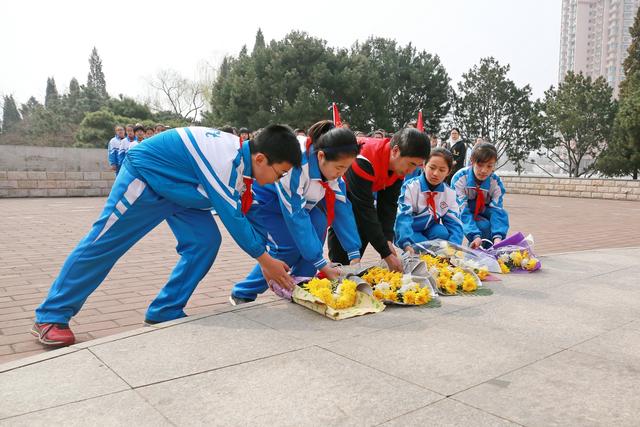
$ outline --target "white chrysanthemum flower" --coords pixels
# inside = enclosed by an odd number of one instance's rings
[[[401,282],[402,286],[404,286],[406,284],[410,284],[412,281],[412,276],[409,274],[403,275]]]
[[[528,264],[530,259],[528,258],[523,258],[521,262],[521,266],[524,267]]]
[[[508,253],[504,253],[499,256],[499,259],[504,262],[508,262],[510,259],[510,257]]]
[[[461,285],[464,281],[464,273],[460,272],[456,272],[452,277],[452,281],[458,285]]]
[[[439,275],[439,269],[435,266],[433,266],[429,268],[429,274],[436,277]]]
[[[377,289],[383,292],[386,292],[390,290],[390,284],[387,282],[383,282],[385,281],[381,282],[376,285],[376,289]]]

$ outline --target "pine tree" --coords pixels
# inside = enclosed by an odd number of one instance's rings
[[[56,107],[59,103],[59,96],[54,78],[50,77],[51,78],[47,78],[46,92],[45,97],[45,108],[51,109]]]
[[[104,74],[102,68],[102,62],[95,46],[92,51],[91,55],[89,59],[90,68],[87,81],[87,87],[95,92],[99,97],[104,98],[109,98],[106,89],[106,83]]]
[[[253,52],[255,52],[261,49],[265,48],[265,41],[263,33],[260,28],[259,28],[256,34]]]
[[[3,127],[3,131],[8,131],[15,127],[15,125],[21,121],[21,117],[18,110],[14,99],[12,95],[5,95],[3,105],[3,116],[2,121]]]
[[[70,80],[69,87],[69,97],[74,100],[78,99],[80,95],[80,86],[78,80],[74,77]]]

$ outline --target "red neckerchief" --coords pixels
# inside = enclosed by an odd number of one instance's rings
[[[477,221],[479,214],[483,212],[484,211],[485,199],[484,193],[480,187],[477,183],[475,189],[477,194],[476,199],[476,201],[474,213],[474,219]]]
[[[243,176],[243,182],[245,185],[245,190],[241,197],[241,210],[244,215],[250,210],[253,200],[252,188],[253,178],[249,177]],[[240,144],[240,148],[242,148],[243,142],[241,139]]]
[[[436,221],[437,223],[438,219],[435,203],[435,197],[438,193],[434,191],[429,191],[427,195],[427,204],[430,209],[431,209],[434,219],[435,223]]]
[[[325,201],[327,212],[327,228],[330,227],[334,219],[335,213],[334,209],[335,205],[336,196],[334,190],[330,186],[328,182],[323,181],[319,181],[322,186],[325,190]]]

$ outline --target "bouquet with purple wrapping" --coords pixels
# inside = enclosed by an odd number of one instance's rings
[[[460,245],[441,239],[435,239],[411,245],[416,254],[435,256],[449,260],[452,265],[471,270],[480,275],[482,280],[489,273],[500,273],[501,269],[495,258],[491,255],[485,252]]]
[[[494,257],[495,257],[501,269],[504,274],[511,272],[532,272],[541,269],[541,262],[536,256],[533,250],[534,240],[530,234],[525,237],[523,233],[519,232],[499,242],[484,251]]]

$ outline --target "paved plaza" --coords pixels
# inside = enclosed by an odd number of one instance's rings
[[[381,313],[334,322],[295,304],[279,301],[255,303],[238,309],[225,306],[216,314],[202,314],[154,327],[147,327],[0,365],[1,396],[0,425],[15,426],[54,425],[177,425],[323,425],[402,426],[446,425],[501,426],[514,425],[637,426],[640,409],[640,294],[638,290],[639,248],[605,249],[542,257],[543,270],[534,274],[509,275],[500,282],[489,283],[494,295],[444,297],[441,308],[389,307]]]
[[[41,302],[66,257],[97,217],[104,202],[104,198],[43,198],[39,199],[0,199],[0,335],[0,364],[46,351],[29,333],[35,307]],[[612,247],[640,246],[640,203],[632,202],[517,195],[510,195],[505,199],[511,218],[511,229],[533,233],[536,240],[538,254],[546,254]],[[117,264],[106,280],[88,300],[83,309],[71,323],[80,343],[141,327],[146,308],[166,280],[177,260],[174,238],[166,224],[162,224],[141,241]],[[215,313],[227,308],[227,300],[232,284],[244,276],[253,266],[252,260],[244,254],[221,226],[223,244],[213,268],[194,293],[186,310],[189,315]],[[275,297],[267,293],[258,301],[274,301]],[[374,251],[369,247],[366,259],[375,260]]]

